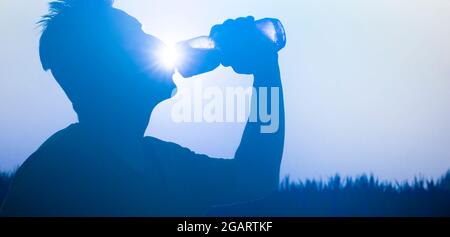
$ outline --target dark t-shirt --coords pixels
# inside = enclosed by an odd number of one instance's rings
[[[74,124],[55,134],[42,145],[18,170],[9,193],[2,208],[2,215],[11,216],[202,216],[212,205],[230,202],[230,197],[234,195],[236,179],[234,160],[214,159],[193,152],[176,144],[162,141],[151,137],[144,137],[131,152],[124,151],[120,146],[113,147],[103,144],[100,138],[90,136],[80,128],[80,124]]]

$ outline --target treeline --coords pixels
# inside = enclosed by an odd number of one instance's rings
[[[376,217],[381,216],[409,217],[414,216],[450,216],[450,171],[438,180],[417,179],[409,183],[391,183],[381,182],[372,176],[365,175],[355,178],[343,178],[337,175],[326,181],[309,180],[305,181],[292,181],[288,178],[283,181],[278,192],[266,198],[260,200],[237,205],[231,205],[216,207],[208,214],[212,216],[246,216],[253,217],[257,216],[308,217],[336,217],[343,216],[347,217],[360,216]],[[0,173],[0,204],[3,200],[12,181],[12,174]]]

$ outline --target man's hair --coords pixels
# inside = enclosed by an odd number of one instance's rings
[[[42,27],[42,33],[39,46],[39,52],[43,70],[51,70],[55,79],[67,95],[79,117],[88,114],[101,106],[94,106],[94,102],[100,103],[102,88],[109,84],[108,80],[112,80],[110,75],[105,73],[112,73],[113,68],[109,64],[114,56],[119,52],[117,36],[111,28],[112,23],[115,18],[112,0],[58,0],[49,3],[49,13],[43,16],[39,23]]]
[[[114,0],[57,0],[49,3],[49,12],[38,22],[42,28],[42,33],[40,41],[40,56],[42,65],[45,71],[51,69],[54,62],[54,60],[60,60],[58,53],[65,53],[59,49],[66,47],[71,47],[65,43],[67,37],[73,36],[68,32],[80,27],[89,27],[90,23],[89,21],[95,21],[95,17],[86,18],[89,16],[95,16],[95,13],[105,9],[111,8]]]

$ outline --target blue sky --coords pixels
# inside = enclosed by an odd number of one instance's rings
[[[418,175],[437,177],[450,168],[450,65],[450,2],[445,0],[371,0],[367,1],[349,0],[338,1],[328,0],[229,0],[225,1],[203,0],[180,1],[176,0],[155,1],[131,0],[117,0],[115,5],[139,19],[147,32],[169,43],[206,34],[212,25],[234,17],[253,15],[257,18],[274,17],[282,19],[288,35],[288,46],[279,54],[286,97],[287,129],[285,151],[282,174],[297,178],[327,177],[336,173],[354,175],[366,172],[373,173],[383,179],[406,179]],[[18,165],[53,133],[77,120],[68,100],[49,73],[41,71],[38,55],[39,30],[34,23],[46,12],[46,0],[2,0],[0,4],[0,121],[0,169],[12,169]],[[231,157],[238,145],[243,126],[230,124],[174,124],[169,121],[171,100],[158,106],[152,117],[147,134],[174,141],[195,151],[217,157]],[[223,86],[249,83],[249,78],[235,74],[229,69],[222,68],[198,78],[206,83],[218,83]],[[196,136],[200,132],[206,136]]]

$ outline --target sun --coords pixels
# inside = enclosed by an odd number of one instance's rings
[[[158,55],[159,60],[162,66],[167,69],[174,69],[179,61],[181,57],[180,58],[180,54],[174,45],[166,45],[159,50]]]

